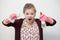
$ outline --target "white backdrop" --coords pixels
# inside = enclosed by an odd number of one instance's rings
[[[33,3],[35,6],[37,10],[37,12],[36,15],[37,13],[36,18],[39,18],[39,14],[41,10],[44,14],[49,16],[55,19],[57,22],[55,26],[51,27],[50,26],[43,29],[43,32],[44,40],[60,40],[60,30],[59,32],[60,28],[60,22],[59,24],[60,20],[60,14],[59,16],[60,10],[60,0],[0,0],[0,40],[14,40],[15,35],[15,31],[13,27],[7,27],[3,25],[2,24],[2,20],[6,18],[7,16],[8,18],[8,15],[12,13],[16,13],[19,14],[20,12],[20,17],[23,18],[24,16],[22,10],[25,3]]]

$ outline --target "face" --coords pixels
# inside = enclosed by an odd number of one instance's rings
[[[33,8],[29,9],[26,9],[24,14],[25,16],[25,18],[28,23],[32,23],[34,20],[34,16],[35,18],[36,13],[35,13]]]

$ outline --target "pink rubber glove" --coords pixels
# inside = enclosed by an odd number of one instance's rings
[[[11,22],[11,23],[15,23],[14,22],[17,18],[17,17],[16,13],[13,13],[9,15],[9,17],[4,20],[4,24],[7,24]]]
[[[18,16],[19,18],[20,14],[13,13],[11,14],[10,14],[8,18],[4,19],[3,23],[5,24],[14,23]]]
[[[11,19],[17,19],[17,17],[16,13],[12,13],[9,17]]]
[[[46,21],[47,19],[47,15],[46,17],[43,13],[42,15],[42,12],[40,12],[40,20],[42,21]]]
[[[5,19],[4,19],[3,23],[5,24],[9,24],[10,22],[11,21],[7,18]]]
[[[47,21],[45,22],[53,23],[53,19],[49,17],[45,16],[47,15],[42,14],[42,12],[40,12],[40,18],[38,18],[42,21]]]

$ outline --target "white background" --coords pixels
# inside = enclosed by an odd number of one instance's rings
[[[60,0],[0,0],[0,40],[14,40],[15,35],[15,31],[13,27],[7,27],[2,24],[3,19],[4,19],[6,18],[10,15],[8,14],[15,13],[19,14],[20,12],[20,17],[23,18],[24,16],[22,11],[23,9],[24,4],[27,3],[33,3],[35,6],[37,10],[37,11],[36,15],[37,13],[36,18],[39,18],[39,14],[41,10],[44,14],[53,18],[57,21],[56,25],[55,25],[51,27],[50,26],[43,29],[43,32],[44,40],[60,40],[60,14],[59,16],[60,10]]]

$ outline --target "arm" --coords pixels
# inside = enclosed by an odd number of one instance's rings
[[[7,19],[6,19],[2,21],[2,24],[9,27],[10,26],[12,26],[16,23],[12,23]]]
[[[15,13],[14,13],[10,15],[9,16],[9,17],[3,20],[2,23],[3,25],[8,26],[13,26],[15,23],[15,19],[16,21],[17,17]]]
[[[52,26],[56,24],[56,23],[55,19],[54,19],[43,14],[42,13],[41,11],[40,13],[40,20],[45,22],[47,26]]]
[[[56,20],[54,18],[52,23],[46,22],[45,21],[46,25],[47,26],[52,26],[56,24]]]

